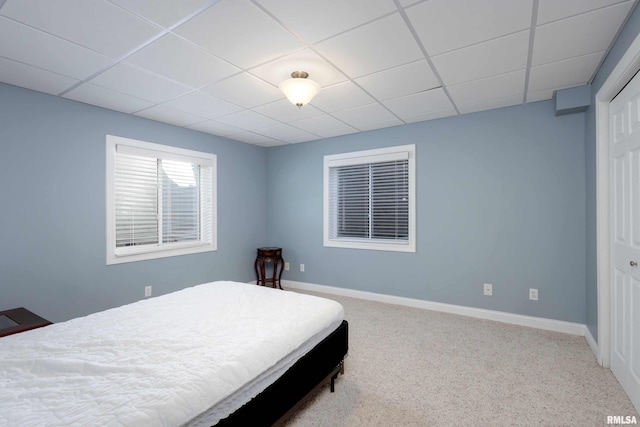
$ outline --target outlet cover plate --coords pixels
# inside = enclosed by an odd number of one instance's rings
[[[492,296],[492,284],[485,283],[483,289],[484,295],[487,296]]]

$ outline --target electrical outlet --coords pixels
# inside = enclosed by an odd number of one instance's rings
[[[144,291],[144,296],[146,297],[150,297],[152,294],[152,286],[150,285],[146,285]]]
[[[305,266],[304,264],[300,264],[300,271],[303,272],[305,271]]]
[[[538,289],[532,288],[530,288],[529,291],[529,299],[537,301],[538,299]]]
[[[289,262],[285,262],[284,265],[284,267],[285,271],[289,271],[290,267],[290,266]]]
[[[492,284],[485,283],[484,286],[484,295],[487,296],[492,296]]]

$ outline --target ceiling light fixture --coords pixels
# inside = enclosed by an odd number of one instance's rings
[[[291,74],[291,78],[284,81],[279,85],[280,89],[293,104],[300,108],[310,102],[313,97],[320,91],[320,85],[316,82],[306,78],[310,75],[304,71],[296,71]]]

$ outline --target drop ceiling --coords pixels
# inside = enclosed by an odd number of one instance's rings
[[[403,124],[551,99],[556,90],[589,84],[637,1],[633,0],[216,0],[0,0],[0,81],[97,106],[262,146],[271,146],[303,142]],[[277,87],[295,70],[305,70],[323,89],[309,104],[299,109],[290,103]]]

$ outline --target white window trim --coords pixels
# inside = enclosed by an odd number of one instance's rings
[[[216,154],[195,151],[110,135],[106,135],[106,265],[154,259],[182,255],[213,251],[217,251],[217,158]],[[212,200],[212,238],[210,243],[194,242],[188,242],[173,244],[169,247],[163,246],[147,246],[123,248],[116,249],[115,204],[115,164],[116,148],[118,144],[125,146],[130,150],[148,150],[165,153],[173,159],[190,158],[196,158],[201,159],[202,163],[213,167],[211,187],[213,191]]]
[[[323,223],[323,239],[325,247],[332,247],[358,249],[405,252],[416,252],[416,205],[415,144],[345,153],[324,156]],[[383,240],[350,238],[330,239],[329,228],[330,207],[329,200],[329,167],[368,163],[392,159],[400,155],[408,156],[409,178],[409,208],[408,243],[388,242]]]

